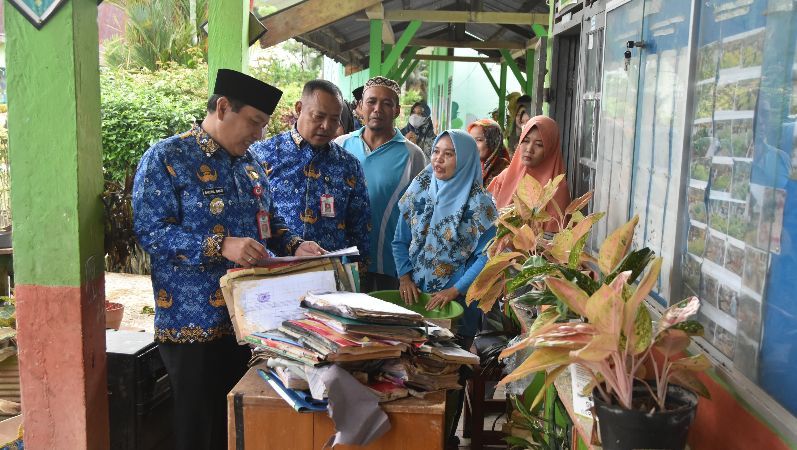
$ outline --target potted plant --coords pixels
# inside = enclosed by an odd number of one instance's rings
[[[489,260],[466,293],[467,304],[477,301],[482,311],[489,312],[496,301],[503,296],[516,297],[525,293],[527,286],[542,288],[539,284],[533,285],[539,276],[559,271],[563,268],[576,270],[582,262],[590,258],[584,250],[589,230],[602,217],[603,213],[592,214],[585,217],[579,211],[591,200],[592,192],[572,201],[564,210],[551,215],[546,210],[564,177],[560,175],[542,186],[533,176],[527,175],[520,182],[512,204],[501,210],[497,223],[496,236],[487,249]],[[558,231],[550,238],[546,238],[544,231],[546,224],[552,221],[556,222]],[[556,299],[551,294],[545,298],[550,303],[554,303]]]
[[[703,329],[698,322],[690,319],[699,309],[699,299],[691,297],[668,308],[654,326],[644,300],[658,279],[662,258],[655,258],[637,286],[631,285],[632,270],[617,271],[627,259],[635,225],[639,221],[636,217],[610,235],[601,246],[597,261],[601,273],[610,274],[601,279],[595,292],[588,293],[569,277],[547,276],[544,280],[546,287],[570,310],[585,320],[581,323],[561,322],[559,313],[550,310],[538,317],[526,338],[503,352],[501,356],[505,357],[523,348],[533,348],[532,353],[518,368],[501,381],[506,383],[540,371],[546,371],[545,386],[549,385],[571,364],[579,364],[591,374],[593,381],[587,390],[592,389],[604,449],[657,448],[683,448],[697,405],[697,394],[708,397],[708,391],[693,373],[710,368],[710,361],[702,354],[685,357],[684,353],[694,335],[702,335]],[[544,388],[534,400],[533,405],[541,400]],[[654,361],[654,351],[661,357]]]

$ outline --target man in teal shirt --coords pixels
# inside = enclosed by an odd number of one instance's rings
[[[392,250],[392,242],[399,217],[398,202],[412,180],[428,164],[428,160],[419,147],[406,139],[394,124],[400,112],[400,88],[396,82],[384,77],[378,76],[368,80],[364,87],[361,110],[363,115],[364,126],[358,130],[338,138],[335,142],[354,155],[362,164],[371,205],[370,256],[368,270],[364,277],[363,292],[386,289],[397,289],[399,285]]]

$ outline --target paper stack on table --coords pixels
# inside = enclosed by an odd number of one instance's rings
[[[309,381],[313,369],[331,363],[338,364],[375,393],[381,401],[388,401],[407,396],[411,393],[444,389],[459,389],[459,370],[462,365],[478,363],[478,357],[462,349],[452,342],[453,336],[449,331],[426,322],[421,315],[400,306],[363,294],[330,290],[308,292],[301,304],[303,317],[283,321],[277,330],[253,333],[245,339],[257,347],[256,352],[270,358],[269,366],[286,368],[273,372],[287,386],[296,385],[295,377],[302,374],[296,367],[304,367],[305,379]]]

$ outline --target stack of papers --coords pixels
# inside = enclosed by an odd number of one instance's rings
[[[345,318],[378,324],[413,326],[424,326],[424,317],[420,314],[392,303],[361,293],[326,291],[313,291],[308,293],[301,305],[306,307],[328,312]]]
[[[298,286],[311,286],[322,289],[308,292],[298,304],[281,300],[279,305],[270,305],[269,310],[257,312],[262,318],[257,326],[271,328],[257,330],[245,336],[246,341],[256,347],[256,353],[268,358],[269,376],[277,379],[285,389],[302,390],[308,388],[319,396],[323,389],[314,389],[313,375],[330,363],[339,366],[377,395],[380,403],[406,397],[414,391],[433,391],[443,389],[460,389],[459,372],[461,365],[478,363],[478,357],[452,343],[453,335],[449,331],[426,322],[422,315],[398,305],[363,294],[325,288],[322,283],[332,284],[335,280],[334,273],[327,274],[322,268],[312,273],[279,275],[288,278],[263,284],[249,292],[245,280],[239,280],[236,311],[244,311],[242,323],[252,314],[247,307],[253,303],[247,299],[265,291],[266,284],[273,298],[293,296]],[[310,274],[314,279],[312,283],[303,279]],[[290,396],[292,402],[296,402],[295,396]]]

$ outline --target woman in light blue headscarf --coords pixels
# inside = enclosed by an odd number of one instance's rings
[[[416,302],[420,292],[434,294],[426,308],[432,309],[456,300],[465,307],[464,296],[470,285],[488,261],[484,249],[495,234],[494,222],[497,217],[497,211],[491,196],[483,187],[481,167],[476,141],[464,130],[448,130],[437,136],[432,148],[431,164],[415,178],[399,202],[399,209],[401,215],[392,245],[398,274],[402,299],[409,304]],[[468,342],[475,336],[481,321],[481,313],[474,301],[460,322],[458,332]]]

